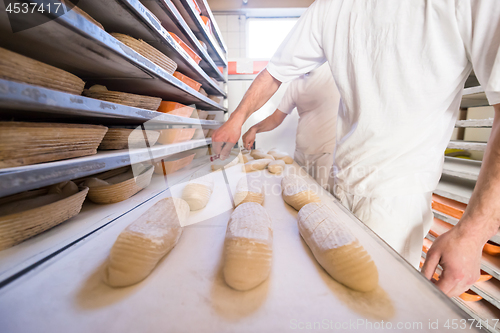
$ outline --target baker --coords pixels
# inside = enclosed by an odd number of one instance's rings
[[[430,279],[438,263],[445,269],[436,285],[449,296],[458,296],[479,278],[482,246],[498,231],[500,220],[500,71],[500,7],[497,0],[412,0],[390,1],[354,0],[316,0],[299,20],[271,60],[267,68],[259,74],[230,118],[213,135],[214,149],[224,157],[231,146],[220,149],[222,142],[236,143],[240,136],[242,123],[274,94],[282,82],[288,82],[328,62],[342,99],[337,120],[337,141],[335,155],[335,193],[342,203],[414,266],[418,263],[424,236],[428,231],[432,220],[431,193],[436,188],[442,169],[444,151],[450,138],[458,113],[464,83],[473,69],[496,113],[491,134],[475,189],[464,215],[455,227],[438,238],[428,252],[422,274]]]
[[[326,62],[320,67],[293,80],[288,87],[278,107],[273,114],[250,128],[243,136],[243,143],[245,148],[250,149],[253,145],[257,133],[271,131],[280,125],[286,117],[297,107],[299,117],[296,138],[296,147],[293,159],[303,168],[324,188],[330,191],[332,187],[330,177],[333,164],[333,154],[335,146],[336,121],[340,97],[329,66]]]

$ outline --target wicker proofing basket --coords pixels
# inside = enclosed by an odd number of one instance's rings
[[[163,69],[171,75],[174,73],[177,68],[177,64],[171,59],[161,52],[147,43],[141,40],[136,39],[127,35],[118,33],[112,33],[110,34],[121,42],[129,47],[155,64]]]
[[[77,95],[81,94],[84,88],[85,82],[76,76],[68,72],[8,50],[0,47],[0,78],[30,84],[61,91]]]
[[[99,204],[108,204],[120,202],[126,200],[146,187],[150,184],[154,169],[152,165],[151,167],[138,176],[119,183],[106,186],[94,187],[89,190],[88,197],[92,202]]]
[[[75,194],[63,199],[44,206],[32,209],[22,212],[8,215],[0,217],[0,250],[6,249],[22,242],[27,239],[32,237],[60,224],[65,221],[75,216],[80,212],[81,208],[89,189],[85,187]]]
[[[144,131],[136,129],[113,128],[109,128],[101,143],[98,148],[102,150],[125,149],[129,148],[129,144],[132,144],[132,148],[143,145],[140,143],[144,143],[144,147],[146,147],[145,140]],[[149,147],[153,146],[157,141],[160,135],[160,133],[156,131],[146,130],[145,132],[148,142]]]
[[[83,91],[83,95],[92,98],[106,101],[119,104],[145,109],[149,110],[156,111],[160,105],[161,101],[161,98],[140,95],[113,91],[102,90],[96,91],[86,89]]]
[[[102,140],[108,127],[93,125],[61,124],[57,123],[39,123],[17,122],[0,122],[0,168],[28,165],[83,156],[96,154],[97,148]]]

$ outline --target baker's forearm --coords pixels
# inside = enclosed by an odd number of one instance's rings
[[[231,115],[230,119],[242,125],[250,116],[254,112],[261,108],[274,94],[280,86],[281,82],[277,80],[272,76],[269,73],[265,68],[256,78],[246,93],[238,106]]]
[[[467,208],[459,224],[463,224],[463,229],[473,233],[480,239],[485,242],[493,235],[497,232],[500,225],[500,207],[499,203],[500,199],[500,103],[495,106],[495,116],[490,137],[488,143],[486,151],[484,155],[481,169],[474,191]]]

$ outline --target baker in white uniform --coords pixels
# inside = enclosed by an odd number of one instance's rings
[[[497,232],[500,224],[500,48],[500,7],[497,0],[403,0],[399,1],[369,0],[316,0],[301,18],[271,60],[268,67],[256,79],[231,117],[212,137],[218,153],[221,142],[238,142],[243,122],[273,95],[282,82],[290,81],[328,61],[342,98],[338,119],[335,164],[336,193],[341,202],[412,264],[417,265],[423,239],[431,221],[431,192],[436,188],[442,170],[443,154],[451,135],[459,108],[464,83],[473,69],[495,111],[495,119],[476,186],[466,211],[457,225],[436,240],[428,253],[422,273],[430,279],[438,263],[445,269],[436,285],[449,296],[459,295],[477,280],[480,270],[481,250],[486,241]],[[227,154],[228,146],[221,151],[222,158]]]
[[[271,131],[280,125],[286,117],[297,107],[299,117],[296,138],[296,148],[294,156],[294,160],[302,167],[324,188],[330,191],[332,187],[331,174],[333,163],[333,154],[335,146],[336,121],[340,97],[331,73],[330,67],[326,63],[309,73],[304,74],[290,83],[276,111],[271,115],[248,130],[243,136],[244,147],[248,149],[253,145],[257,133]]]

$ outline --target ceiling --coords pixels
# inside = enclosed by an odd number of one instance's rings
[[[300,16],[305,10],[308,7],[315,1],[313,0],[247,0],[247,4],[243,4],[243,0],[208,0],[209,5],[213,12],[218,13],[235,13],[246,14],[252,16],[277,16],[281,17],[286,16]]]

